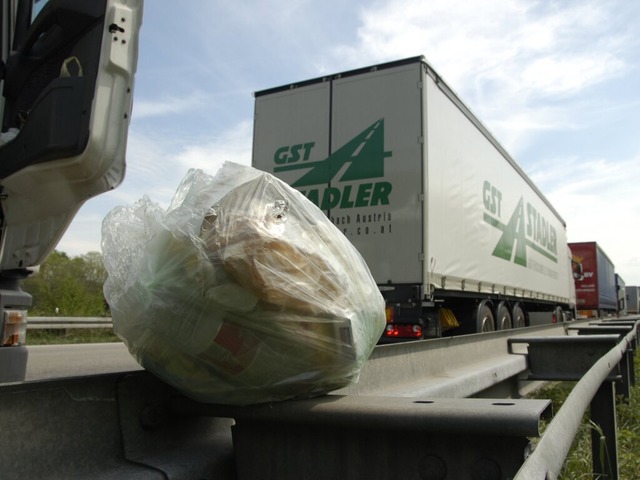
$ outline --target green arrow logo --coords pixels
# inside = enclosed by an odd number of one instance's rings
[[[301,169],[311,169],[290,185],[297,188],[330,183],[333,178],[347,165],[346,169],[339,179],[341,182],[384,177],[384,159],[391,156],[391,152],[384,151],[384,119],[379,119],[336,151],[323,160],[298,164],[292,164],[275,167],[273,172],[278,172]]]
[[[497,219],[485,212],[483,220],[503,232],[492,253],[493,256],[527,267],[527,258],[526,251],[527,247],[531,248],[557,264],[557,257],[534,242],[527,237],[527,227],[525,221],[525,208],[522,196],[507,224],[503,224]]]

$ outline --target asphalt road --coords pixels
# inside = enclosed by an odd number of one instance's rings
[[[66,377],[70,377],[137,370],[142,368],[129,353],[123,343],[102,343],[97,344],[47,345],[28,347],[29,354],[27,365],[26,380],[31,381]]]

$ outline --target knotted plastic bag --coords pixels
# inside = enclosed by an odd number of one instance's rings
[[[104,291],[111,310],[114,330],[142,366],[195,400],[226,404],[247,404],[320,395],[356,382],[361,368],[382,333],[385,324],[384,301],[362,257],[326,216],[304,196],[268,173],[227,162],[214,178],[199,170],[189,170],[166,212],[146,196],[133,205],[115,208],[103,221],[103,256],[108,275]]]

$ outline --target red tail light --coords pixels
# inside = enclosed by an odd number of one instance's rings
[[[390,338],[422,338],[423,333],[422,326],[417,324],[400,324],[388,323],[386,327],[384,332],[384,336]]]

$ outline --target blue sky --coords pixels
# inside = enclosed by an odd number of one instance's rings
[[[181,179],[190,167],[213,173],[227,160],[250,165],[254,91],[369,65],[419,55],[424,56],[509,151],[567,221],[569,241],[598,241],[628,285],[640,285],[640,41],[636,31],[640,22],[640,2],[629,0],[540,1],[522,0],[444,1],[402,0],[362,1],[262,0],[192,0],[186,1],[146,0],[127,157],[127,176],[119,189],[91,200],[82,208],[57,248],[73,256],[100,249],[101,221],[115,206],[131,204],[145,195],[166,207]]]

